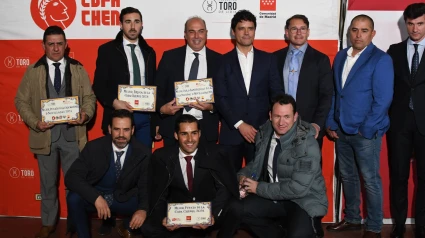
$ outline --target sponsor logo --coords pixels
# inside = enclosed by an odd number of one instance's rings
[[[72,23],[76,15],[76,10],[77,8],[75,0],[32,0],[30,6],[31,15],[36,25],[43,30],[50,26],[56,25],[64,29],[68,28]]]
[[[186,221],[191,221],[191,216],[186,216]]]
[[[35,200],[37,201],[41,201],[42,199],[41,194],[35,194]]]
[[[18,120],[18,116],[17,114],[13,112],[9,112],[6,116],[6,118],[7,122],[11,124],[15,124]]]
[[[276,0],[260,0],[260,11],[276,11]]]
[[[13,167],[9,169],[9,175],[13,178],[19,178],[20,176],[20,170],[18,168],[14,167]]]
[[[119,18],[121,6],[120,5],[120,0],[81,0],[82,9],[81,14],[82,20],[81,18],[82,25],[87,26],[101,26],[99,25],[108,26],[118,26],[120,23]],[[117,9],[110,9],[115,8]]]
[[[6,68],[25,68],[30,65],[30,61],[28,57],[18,57],[7,56],[4,60],[4,64]]]
[[[11,56],[7,56],[4,61],[4,63],[7,68],[11,68],[15,67],[15,59]]]
[[[20,168],[22,169],[15,167],[13,167],[9,169],[9,175],[13,178],[34,178],[34,171],[33,169],[23,168],[25,169]]]
[[[384,5],[383,2],[379,1],[361,0],[357,0],[355,1],[349,1],[348,6],[348,10],[362,10],[377,11],[375,10],[382,11],[402,11],[409,5],[413,3],[422,2],[424,1],[411,0],[395,1],[385,1]]]
[[[237,9],[237,0],[229,0],[225,1],[215,0],[204,0],[202,4],[202,6],[203,10],[207,13],[213,13],[228,14],[232,14],[236,13]]]

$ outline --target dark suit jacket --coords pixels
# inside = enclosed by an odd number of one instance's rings
[[[308,45],[305,52],[300,71],[297,92],[297,103],[296,101],[297,111],[303,120],[310,123],[316,123],[323,130],[325,126],[326,119],[330,109],[332,101],[333,89],[333,76],[329,59],[326,55]],[[287,47],[273,53],[277,59],[277,66],[281,80],[284,82],[283,74],[283,70],[289,47]]]
[[[155,151],[152,157],[151,169],[149,170],[155,178],[151,180],[152,184],[151,190],[151,219],[160,223],[166,215],[167,202],[199,202],[212,201],[212,213],[217,220],[220,212],[232,196],[239,198],[238,185],[236,176],[228,163],[228,158],[224,154],[220,153],[217,145],[210,145],[207,147],[200,145],[195,156],[195,168],[192,193],[186,188],[179,160],[179,146],[164,147]]]
[[[96,62],[96,67],[93,84],[93,90],[97,98],[104,108],[102,124],[102,129],[104,134],[108,134],[108,128],[111,118],[111,114],[114,109],[112,105],[114,100],[118,98],[118,85],[122,84],[126,85],[130,84],[130,72],[128,66],[128,60],[124,51],[122,31],[117,34],[116,39],[99,46],[98,55]],[[156,72],[156,55],[154,49],[148,45],[144,39],[140,34],[139,39],[139,46],[142,52],[145,64],[145,75],[146,85],[154,85],[154,81]],[[157,121],[156,114],[151,114],[155,123],[151,123],[151,135],[155,134],[153,129]]]
[[[113,152],[112,147],[112,137],[108,135],[94,140],[87,143],[80,156],[72,165],[65,177],[65,185],[72,191],[77,193],[87,201],[93,204],[101,193],[94,186],[98,183],[109,168],[111,157]],[[119,202],[127,201],[133,196],[138,196],[138,200],[139,204],[138,209],[148,211],[149,207],[148,200],[148,170],[151,154],[150,150],[140,143],[133,137],[130,142],[123,167],[114,192],[114,198]]]
[[[174,82],[179,81],[184,81],[184,73],[186,50],[186,45],[184,46],[167,51],[165,51],[159,64],[155,83],[157,87],[157,110],[158,112],[163,105],[171,101],[175,97]],[[203,118],[200,122],[201,124],[202,134],[207,141],[217,141],[218,137],[218,125],[219,121],[217,112],[202,111]],[[163,136],[173,139],[175,119],[183,113],[183,108],[174,115],[161,115],[161,119],[159,133]],[[216,52],[206,48],[207,68],[207,77],[212,78],[216,71],[216,63],[221,55]]]
[[[396,131],[400,129],[403,124],[405,116],[404,112],[411,109],[408,108],[410,97],[412,97],[414,108],[416,123],[419,132],[423,135],[425,135],[425,64],[425,57],[422,57],[415,79],[411,82],[410,71],[407,58],[407,40],[390,46],[387,53],[391,56],[393,61],[395,78],[394,79],[394,94],[392,103],[389,112],[391,124],[391,131]]]
[[[217,108],[222,118],[221,123],[220,140],[220,144],[229,145],[236,145],[242,143],[244,140],[242,136],[234,126],[240,119],[257,129],[269,119],[269,110],[271,98],[280,94],[284,94],[283,83],[280,79],[278,74],[275,57],[271,54],[254,48],[254,58],[250,84],[249,96],[248,96],[239,62],[236,47],[234,49],[223,56],[220,61],[221,64],[214,79],[214,90]]]

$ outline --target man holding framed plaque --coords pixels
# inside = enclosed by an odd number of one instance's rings
[[[119,109],[134,110],[135,130],[135,137],[143,144],[151,148],[155,130],[154,129],[157,117],[155,113],[150,113],[152,107],[137,110],[144,110],[142,111],[135,111],[136,107],[145,104],[147,99],[152,105],[152,94],[145,94],[150,96],[143,98],[140,94],[153,91],[153,89],[145,86],[153,86],[156,72],[156,54],[153,48],[149,46],[141,34],[143,27],[143,21],[141,12],[137,9],[132,7],[128,7],[121,10],[120,17],[120,30],[115,39],[104,44],[99,47],[93,86],[94,93],[103,107],[102,131],[106,136],[108,133],[108,126],[111,116],[112,111]],[[129,101],[127,96],[134,97],[138,92],[141,100],[136,99]],[[123,93],[124,89],[120,89],[119,85],[125,86],[127,91],[132,93]]]
[[[220,227],[219,237],[230,237],[234,230],[228,230],[227,225],[232,224],[234,218],[227,216],[229,204],[238,200],[239,195],[236,177],[228,164],[228,158],[218,150],[217,145],[199,145],[201,133],[199,127],[200,121],[191,115],[185,114],[176,119],[174,136],[179,145],[164,147],[156,150],[152,156],[151,167],[152,186],[150,205],[151,210],[150,214],[149,227],[141,227],[145,237],[189,237],[193,235],[204,235],[215,228]]]
[[[190,114],[200,121],[200,127],[202,131],[201,141],[214,144],[218,141],[218,126],[219,122],[218,115],[215,108],[212,103],[206,103],[201,99],[194,103],[185,106],[179,105],[179,101],[176,98],[176,90],[175,83],[181,81],[186,84],[190,84],[186,80],[212,78],[216,71],[216,63],[221,54],[211,50],[205,46],[208,31],[204,20],[199,17],[190,17],[185,24],[184,35],[187,45],[164,52],[158,67],[157,76],[155,82],[157,86],[158,94],[158,102],[157,109],[161,116],[161,120],[159,128],[159,133],[163,138],[165,146],[174,145],[178,142],[174,139],[174,123],[177,117],[183,114]]]
[[[244,156],[247,163],[253,159],[255,150],[254,139],[259,126],[266,122],[268,117],[268,110],[270,99],[273,96],[284,93],[283,84],[279,77],[275,58],[272,54],[259,50],[253,46],[256,28],[256,17],[250,12],[246,10],[241,10],[233,16],[231,23],[232,34],[235,38],[236,42],[236,47],[221,58],[218,71],[214,78],[214,90],[216,98],[216,105],[221,117],[220,145],[229,152],[235,172],[241,168],[242,164],[242,159]]]
[[[58,216],[58,201],[57,180],[59,175],[58,168],[59,159],[64,174],[66,174],[72,163],[76,160],[87,141],[86,130],[86,123],[94,116],[96,99],[92,91],[90,81],[87,73],[80,62],[65,55],[67,43],[64,31],[59,26],[50,26],[44,32],[42,45],[45,53],[36,63],[28,67],[17,91],[15,102],[16,109],[30,130],[29,141],[30,151],[36,155],[40,173],[41,212],[42,226],[41,231],[36,234],[35,238],[47,238],[54,231]],[[70,111],[77,110],[77,112],[67,116],[58,112],[57,107],[66,108],[69,102]],[[43,101],[49,101],[50,105],[44,105],[43,110],[48,111],[52,116],[46,120],[42,113],[42,107]]]

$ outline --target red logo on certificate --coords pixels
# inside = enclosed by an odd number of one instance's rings
[[[186,221],[191,221],[191,216],[186,216]]]
[[[139,105],[139,100],[135,100],[134,103],[135,105]]]

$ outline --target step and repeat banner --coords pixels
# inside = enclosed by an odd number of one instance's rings
[[[415,0],[406,0],[402,1],[394,0],[381,1],[359,0],[348,0],[347,8],[347,12],[345,24],[345,34],[352,19],[359,14],[365,14],[371,17],[374,21],[376,33],[373,42],[377,47],[384,51],[387,51],[390,45],[400,42],[408,38],[407,32],[403,16],[404,9],[410,4],[423,1]],[[387,148],[385,138],[383,142],[381,154],[381,175],[384,193],[384,202],[383,206],[384,212],[384,223],[391,223],[390,217],[389,188],[390,187],[387,154]],[[413,205],[414,185],[414,161],[412,158],[411,163],[411,170],[408,188],[409,188],[409,200],[408,217],[414,217],[412,203]],[[344,36],[343,42],[346,47],[349,43],[346,33]],[[407,223],[412,223],[415,219],[408,219]]]

